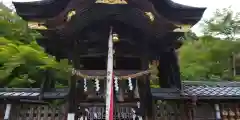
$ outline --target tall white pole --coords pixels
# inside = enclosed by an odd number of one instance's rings
[[[106,120],[113,120],[113,114],[114,110],[113,101],[114,96],[113,89],[113,45],[112,36],[113,38],[112,33],[112,28],[111,28],[109,37],[108,48],[108,52],[107,69],[107,80],[106,101]]]

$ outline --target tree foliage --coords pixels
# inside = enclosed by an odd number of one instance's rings
[[[215,14],[211,19],[207,20],[202,25],[204,31],[204,35],[197,38],[192,37],[192,35],[188,35],[185,42],[180,50],[180,63],[182,74],[182,78],[186,80],[233,80],[232,71],[232,56],[240,52],[240,42],[237,36],[240,32],[240,27],[238,14],[234,15],[230,9],[224,9],[222,10],[217,10]]]
[[[203,31],[204,35],[218,36],[221,37],[225,38],[225,40],[229,40],[234,41],[239,38],[235,36],[240,34],[240,13],[235,13],[230,9],[232,8],[225,8],[221,10],[217,10],[214,15],[215,16],[209,19],[210,20],[205,20],[205,22],[203,25]]]
[[[0,86],[3,87],[38,87],[45,78],[46,72],[50,73],[50,79],[54,79],[58,85],[66,85],[68,80],[70,76],[70,71],[71,66],[69,64],[67,60],[56,61],[55,57],[49,55],[44,52],[44,49],[39,46],[36,42],[36,38],[40,37],[39,33],[28,28],[27,23],[18,16],[4,5],[0,4],[0,46]]]

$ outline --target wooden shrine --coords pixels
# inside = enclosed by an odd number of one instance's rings
[[[40,119],[59,120],[74,120],[105,119],[105,111],[106,87],[107,63],[109,51],[108,47],[109,31],[112,31],[110,35],[113,42],[113,48],[114,100],[114,119],[119,120],[137,119],[152,120],[171,120],[216,119],[224,119],[239,118],[237,107],[225,107],[221,104],[230,100],[235,101],[239,98],[237,86],[228,87],[224,86],[216,86],[201,85],[194,83],[182,83],[180,79],[180,74],[177,56],[175,52],[181,45],[181,36],[200,20],[205,9],[186,6],[175,3],[170,0],[41,0],[43,1],[25,2],[14,2],[17,14],[27,21],[30,28],[38,31],[43,35],[36,41],[50,54],[56,56],[57,59],[67,58],[71,61],[74,67],[73,74],[68,88],[56,89],[52,85],[52,88],[44,88],[45,84],[53,81],[45,81],[40,89],[0,89],[0,99],[5,105],[5,118],[9,120],[23,119],[36,120]],[[162,88],[150,89],[149,64],[152,60],[157,60],[161,63],[158,67],[159,73],[159,83]],[[54,99],[62,99],[66,101],[64,105],[53,108],[49,108],[47,102]],[[207,109],[213,111],[212,116],[204,114],[201,119],[201,109]],[[215,91],[230,90],[234,92],[230,94],[217,92]],[[70,114],[74,114],[74,119],[66,116]],[[230,106],[237,106],[232,101]]]

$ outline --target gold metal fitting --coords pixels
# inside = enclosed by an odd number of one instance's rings
[[[118,35],[119,34],[113,34],[113,42],[119,42],[120,41]]]
[[[76,11],[74,10],[70,11],[69,11],[67,15],[67,21],[70,21],[73,16],[76,15]]]
[[[43,30],[47,30],[48,28],[47,27],[42,24],[44,23],[32,22],[28,22],[28,26],[30,29]]]
[[[149,17],[149,18],[152,23],[155,19],[155,16],[151,13],[153,12],[145,12],[145,15]]]
[[[187,24],[175,24],[175,25],[177,28],[172,31],[175,32],[186,32],[190,31],[190,30],[192,26],[193,25]]]
[[[129,4],[125,1],[127,0],[96,0],[95,4],[96,3],[107,4]]]

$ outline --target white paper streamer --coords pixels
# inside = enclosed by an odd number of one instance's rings
[[[95,81],[96,91],[98,92],[100,89],[100,84],[98,78],[96,78]]]
[[[133,90],[133,87],[131,77],[130,78],[129,76],[128,81],[129,90]]]
[[[114,77],[114,79],[115,91],[118,92],[119,91],[118,78],[116,77]]]
[[[87,80],[88,79],[84,78],[84,92],[87,92],[87,88],[88,90],[87,85]]]

